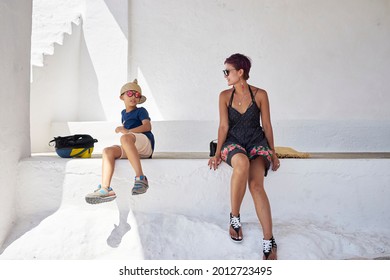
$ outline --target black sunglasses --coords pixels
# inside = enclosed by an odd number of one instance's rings
[[[229,76],[231,70],[232,71],[237,69],[232,69],[228,70],[230,69],[224,69],[226,70],[222,70],[225,76]]]

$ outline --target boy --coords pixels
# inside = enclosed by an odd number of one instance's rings
[[[142,91],[136,79],[132,82],[129,82],[122,86],[120,93],[120,99],[124,101],[125,109],[121,112],[122,118],[122,126],[117,127],[115,130],[116,133],[122,133],[120,140],[121,144],[105,148],[102,155],[102,182],[94,192],[86,195],[85,199],[87,203],[94,204],[112,201],[117,197],[110,185],[115,166],[115,160],[124,158],[128,159],[135,172],[135,179],[134,186],[132,190],[132,195],[142,194],[146,192],[149,186],[148,181],[142,170],[140,158],[151,158],[154,150],[154,136],[151,131],[151,124],[148,112],[145,108],[136,106],[146,101],[146,97],[142,95]]]

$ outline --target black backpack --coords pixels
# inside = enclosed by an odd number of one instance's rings
[[[94,143],[98,142],[98,140],[89,135],[85,134],[77,134],[75,135],[65,136],[63,137],[59,136],[50,141],[49,144],[51,146],[55,145],[56,152],[60,157],[65,158],[81,157],[82,158],[90,158],[92,154],[94,147]]]

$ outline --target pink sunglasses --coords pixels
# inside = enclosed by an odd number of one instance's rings
[[[132,90],[128,90],[130,91],[127,91],[121,94],[121,95],[125,94],[129,97],[135,96],[136,98],[140,98],[142,96],[141,93],[137,92],[139,91]]]

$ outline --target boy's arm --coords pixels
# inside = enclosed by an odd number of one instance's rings
[[[129,134],[129,132],[138,133],[147,132],[151,131],[152,127],[151,126],[151,121],[149,119],[145,119],[143,120],[142,121],[142,125],[139,126],[135,128],[127,130]]]

